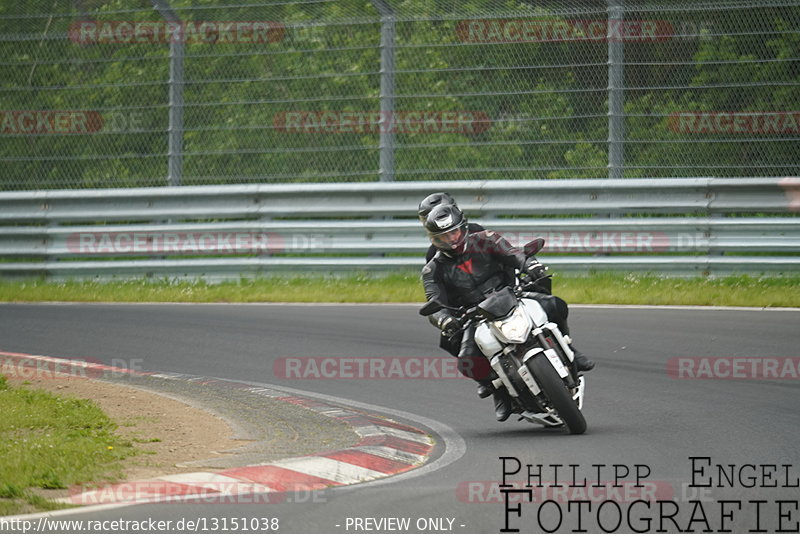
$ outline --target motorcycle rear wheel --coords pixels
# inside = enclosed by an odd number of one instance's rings
[[[564,422],[566,427],[571,434],[581,434],[586,431],[587,425],[583,415],[569,391],[545,355],[539,355],[529,360],[526,364],[553,408]]]

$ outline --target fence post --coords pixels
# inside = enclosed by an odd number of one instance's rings
[[[168,170],[167,185],[172,186],[181,185],[182,179],[183,148],[184,76],[184,51],[185,47],[183,31],[180,31],[178,40],[173,38],[170,42],[169,55],[170,66],[169,81],[169,107]],[[169,4],[169,0],[152,0],[155,7],[166,21],[171,23],[182,24],[181,20]]]
[[[379,177],[380,181],[394,181],[394,133],[391,126],[393,121],[395,84],[394,78],[395,42],[395,14],[390,5],[384,0],[371,0],[381,16],[381,31],[380,104]]]
[[[622,31],[617,31],[619,25],[623,23],[624,17],[624,0],[608,0],[608,24],[607,32],[608,50],[608,178],[623,178],[624,172],[624,43],[618,36],[622,35]]]

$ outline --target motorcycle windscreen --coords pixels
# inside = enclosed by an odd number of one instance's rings
[[[518,301],[513,291],[509,286],[492,293],[478,305],[481,315],[490,320],[502,318],[511,313],[516,306]]]

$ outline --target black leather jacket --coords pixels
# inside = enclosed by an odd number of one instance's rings
[[[451,257],[439,251],[422,270],[422,278],[427,300],[435,299],[447,305],[457,307],[475,305],[482,301],[485,295],[494,290],[513,284],[515,269],[524,269],[525,257],[523,250],[513,246],[499,234],[492,231],[469,232],[465,253]],[[438,325],[443,317],[451,313],[447,310],[442,310],[428,317],[432,324]]]

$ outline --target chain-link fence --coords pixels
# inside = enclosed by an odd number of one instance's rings
[[[800,157],[800,0],[224,0],[0,0],[0,186],[1,190],[206,184],[481,179],[797,176]]]

